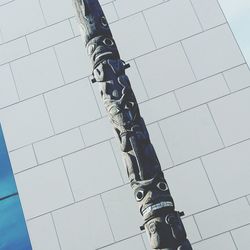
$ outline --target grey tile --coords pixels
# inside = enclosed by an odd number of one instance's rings
[[[201,239],[201,237],[196,224],[193,217],[191,216],[183,219],[182,219],[187,235],[187,237],[192,245],[192,243],[202,240]]]
[[[243,198],[227,203],[218,207],[211,209],[199,214],[195,215],[195,218],[201,233],[204,238],[210,237],[227,231],[236,228],[246,225],[250,223],[250,212],[249,205],[244,197]]]
[[[88,59],[83,41],[80,36],[55,46],[55,48],[59,63],[62,70],[63,75],[66,82],[67,83],[75,81],[87,76],[88,76],[92,73],[92,69],[89,58]]]
[[[73,198],[64,168],[61,160],[57,160],[49,163],[15,175],[15,177],[17,184],[18,190],[23,208],[26,219],[32,218],[70,204],[73,202]]]
[[[34,144],[34,149],[39,163],[42,163],[65,155],[81,149],[84,148],[84,144],[82,139],[81,134],[79,129],[75,129],[68,131],[41,141]]]
[[[72,154],[68,156],[64,157],[64,161],[75,198],[78,200],[84,199],[89,197],[114,188],[123,184],[122,181],[117,164],[115,160],[111,146],[109,142],[105,142],[97,145]]]
[[[32,145],[30,145],[11,152],[10,151],[9,156],[11,161],[12,167],[14,173],[18,173],[19,172],[35,166],[37,165],[36,159]]]
[[[195,78],[192,71],[181,45],[178,43],[173,45],[172,45],[141,57],[136,60],[141,75],[146,87],[148,93],[150,97],[154,97],[181,87],[186,85],[195,81]]]
[[[3,64],[14,60],[27,55],[29,54],[29,51],[27,43],[25,38],[23,37],[18,39],[17,39],[4,44],[0,45],[0,64]]]
[[[185,0],[173,0],[149,9],[145,11],[144,10],[145,16],[157,47],[161,47],[172,43],[200,32],[202,31],[202,29],[190,2]]]
[[[208,31],[192,37],[183,41],[183,45],[184,47],[190,62],[197,77],[201,79],[233,67],[240,64],[244,63],[244,58],[243,58],[236,42],[228,26],[229,25],[224,25],[214,28]]]
[[[5,65],[0,67],[0,80],[1,78],[0,85],[0,108],[7,106],[16,102],[19,100],[17,91],[15,85],[14,80],[12,75],[11,70],[9,65]]]
[[[38,0],[24,0],[20,1],[13,1],[10,3],[0,7],[0,16],[1,30],[5,42],[15,38],[19,37],[36,30],[41,28],[45,26],[45,24],[40,6]]]
[[[118,17],[114,6],[112,2],[108,4],[107,4],[102,7],[106,18],[108,22],[109,23],[113,22],[119,19],[118,18]]]
[[[249,131],[250,123],[250,115],[249,117],[250,112],[249,108],[250,104],[250,88],[238,92],[215,101],[210,103],[209,106],[224,142],[226,145],[230,145],[250,137],[250,129]]]
[[[217,0],[212,0],[208,1],[204,0],[191,0],[192,3],[201,22],[203,27],[206,29],[208,29],[216,26],[226,22],[226,20],[224,16]]]
[[[54,225],[50,214],[48,214],[29,221],[27,223],[28,230],[32,245],[32,248],[36,250],[44,250],[45,247],[48,250],[59,250],[60,246],[57,237]]]
[[[63,85],[63,79],[53,49],[48,49],[42,51],[23,58],[16,61],[11,64],[18,91],[21,99],[25,99],[58,87]]]
[[[88,146],[107,140],[112,138],[115,136],[115,132],[113,129],[113,127],[108,117],[107,117],[100,119],[91,123],[81,126],[81,129],[85,144]]]
[[[145,247],[142,239],[140,235],[135,237],[134,237],[117,243],[110,246],[104,247],[103,250],[129,250],[133,249],[140,250],[145,250]]]
[[[225,72],[224,73],[225,78],[231,90],[232,91],[236,91],[246,87],[250,86],[250,72],[248,67],[245,63],[244,65],[242,65],[232,69]]]
[[[75,13],[74,11],[72,2],[69,0],[52,0],[54,1],[46,0],[40,0],[42,9],[46,20],[48,24],[52,24],[63,20],[73,16]]]
[[[208,153],[219,149],[223,147],[221,140],[211,116],[206,106],[202,106],[190,110],[169,118],[162,121],[160,124],[169,149],[171,155],[175,164],[178,164],[183,162]]]
[[[221,203],[229,201],[234,199],[238,197],[241,197],[250,193],[250,187],[249,183],[250,177],[250,170],[249,166],[250,162],[250,157],[249,153],[250,149],[250,141],[247,141],[234,146],[203,157],[203,162],[218,198]],[[232,183],[236,183],[233,186]]]
[[[88,79],[84,79],[74,83],[52,91],[45,94],[45,99],[51,116],[52,122],[56,132],[61,132],[75,127],[94,120],[100,117],[99,111]]]
[[[219,249],[236,250],[236,248],[232,239],[229,233],[224,234],[220,235],[219,236],[208,239],[193,245],[193,250],[204,250]]]
[[[159,97],[151,99],[141,104],[140,107],[141,114],[144,119],[146,124],[152,123],[153,122],[158,121],[172,115],[176,114],[176,113],[180,112],[180,108],[179,107],[176,99],[172,91],[171,93],[163,95]]]
[[[123,1],[125,0],[115,0],[114,3],[118,13],[119,17],[121,18],[143,10],[151,7],[158,4],[162,3],[162,0],[139,0],[135,1],[131,0]]]
[[[217,202],[211,186],[204,170],[200,161],[201,160],[195,160],[165,171],[165,177],[169,185],[170,190],[174,199],[178,211],[184,211],[186,215],[190,215],[212,207],[218,204]]]
[[[72,38],[74,34],[73,33],[70,26],[70,23],[67,19],[66,21],[50,26],[46,28],[33,33],[27,35],[27,39],[29,44],[30,50],[33,52],[48,47],[66,40]]]
[[[43,98],[41,96],[39,97],[33,98],[1,110],[0,113],[0,118],[1,122],[5,135],[6,142],[9,150],[13,150],[50,136],[54,133],[53,132],[48,114]]]
[[[173,163],[170,155],[168,151],[167,147],[165,143],[159,127],[157,123],[147,126],[151,142],[153,145],[157,155],[160,162],[161,166],[162,169],[166,169],[173,166]]]
[[[183,110],[188,109],[197,105],[199,105],[220,97],[229,93],[229,90],[225,81],[222,75],[220,74],[215,76],[214,76],[185,87],[177,90],[176,95],[180,105]]]
[[[91,250],[113,243],[113,239],[111,231],[108,222],[100,197],[95,197],[85,201],[72,205],[54,212],[53,215],[61,246],[62,250],[70,249],[79,250],[87,250]]]
[[[103,199],[111,226],[116,241],[124,239],[132,236],[136,234],[140,233],[140,227],[143,223],[140,213],[135,200],[133,192],[130,186],[127,185],[120,188],[107,192],[102,195]]]
[[[127,76],[128,76],[131,83],[131,86],[134,92],[138,103],[139,103],[148,99],[148,97],[146,91],[139,73],[136,65],[134,61],[130,61],[127,63],[129,63],[131,67],[126,71]]]
[[[243,227],[232,231],[232,235],[235,242],[238,250],[242,250],[249,249],[250,247],[250,237],[249,239],[250,231],[250,225]]]
[[[125,60],[133,59],[135,57],[140,56],[155,49],[155,47],[145,21],[141,13],[134,15],[111,24],[111,28],[114,38],[116,41],[121,57]],[[126,32],[123,31],[126,30]]]

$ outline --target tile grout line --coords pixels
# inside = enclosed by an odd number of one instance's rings
[[[71,22],[71,18],[68,18],[68,21],[73,35],[73,37],[76,37],[76,33],[75,35],[74,30]]]
[[[35,149],[34,144],[34,143],[31,144],[35,158],[37,165],[33,167],[35,167],[39,165],[39,164],[38,160]],[[17,173],[16,172],[16,174],[17,174]]]
[[[109,139],[109,143],[111,147],[113,155],[115,159],[117,166],[118,169],[122,180],[123,184],[125,184],[125,179],[124,181],[123,177],[120,167],[119,163],[114,150],[111,140],[113,139]],[[118,140],[118,138],[116,138],[114,139]],[[124,164],[123,165],[122,163],[123,167],[125,167]]]
[[[147,250],[146,242],[144,241],[143,234],[141,232],[141,237],[145,250]]]
[[[99,119],[103,118],[102,111],[101,113],[101,108],[98,101],[96,94],[94,90],[93,84],[98,84],[100,83],[96,82],[92,84],[90,78],[90,76],[88,76],[88,81],[90,85],[90,87],[92,91],[93,96],[95,100],[97,107],[99,111],[100,116]],[[100,90],[98,94],[100,95]],[[97,87],[99,88],[99,84]]]
[[[53,214],[50,212],[50,214],[54,228],[58,242],[60,250],[61,248],[62,250],[62,247],[60,241],[59,236],[56,225]]]
[[[32,54],[29,43],[27,37],[27,35],[24,36],[24,37],[26,41],[28,49],[30,54],[26,56],[28,56]]]
[[[246,197],[247,202],[249,205],[250,207],[250,200],[248,198],[248,194]]]
[[[109,226],[113,239],[114,242],[113,243],[116,241],[115,238],[115,236],[112,228],[111,223],[109,219],[109,218],[106,207],[105,206],[102,195],[101,194],[99,195],[104,211],[106,216]]]
[[[173,158],[171,154],[166,140],[163,134],[162,128],[161,127],[158,121],[156,123],[160,131],[160,133],[162,137],[168,153],[169,153],[170,158],[171,160],[172,166],[175,166]]]
[[[64,171],[66,175],[67,179],[71,192],[74,203],[76,203],[76,199],[72,188],[70,180],[67,169],[65,164],[64,157],[61,157],[61,160],[63,165]]]
[[[18,102],[16,103],[20,103],[21,100],[19,91],[17,85],[16,81],[12,67],[11,63],[8,63],[11,73],[12,78],[13,80],[17,95],[18,99]],[[1,108],[0,110],[2,110]]]
[[[198,77],[196,75],[192,65],[188,56],[185,49],[182,41],[180,41],[180,44],[182,48],[183,52],[184,53],[189,65],[192,72],[196,81],[198,81]]]
[[[192,1],[193,0],[189,0],[190,4],[191,5],[197,19],[203,32],[205,31],[205,30],[202,24],[197,12],[195,7]]]
[[[179,108],[181,113],[183,111],[180,104],[179,99],[178,100],[176,92],[177,91],[173,90],[173,94],[177,103],[177,104]]]
[[[119,15],[115,4],[113,0],[111,3],[113,5],[117,18],[116,22],[117,21],[121,18],[120,17]]]
[[[137,63],[135,59],[132,59],[132,61],[133,61],[135,65],[135,69],[136,69],[139,75],[139,77],[141,80],[143,87],[144,90],[146,94],[148,101],[150,98],[150,97],[145,84],[140,71]],[[133,88],[133,83],[131,85]],[[143,103],[142,101],[140,104]]]
[[[48,23],[45,16],[42,6],[41,0],[38,0],[39,4],[42,14],[44,22],[46,27],[43,28],[46,28],[48,27]],[[27,35],[26,33],[25,35]],[[36,31],[35,30],[35,32],[36,32]]]
[[[219,205],[221,205],[218,198],[214,188],[211,181],[208,173],[205,167],[205,165],[201,157],[200,160],[200,161],[204,171],[209,182],[211,188],[213,192],[215,197],[218,204]]]
[[[233,236],[231,231],[229,231],[229,233],[233,242],[236,249],[237,250],[238,250],[238,248]]]
[[[65,86],[66,84],[67,86],[66,81],[64,77],[63,71],[60,64],[56,50],[54,46],[52,46],[53,52],[54,50],[54,55],[55,55],[59,70],[60,70],[63,81],[63,85]],[[59,86],[59,88],[61,87],[63,86]]]
[[[222,72],[221,74],[226,84],[230,94],[231,92],[232,94],[232,92],[227,81],[224,73],[226,72]]]
[[[217,131],[222,143],[224,148],[226,148],[226,146],[224,142],[223,138],[221,134],[215,119],[210,108],[209,104],[207,102],[206,106],[208,110],[213,121]]]
[[[202,241],[203,239],[203,238],[199,227],[195,217],[196,216],[192,215],[190,216],[192,217],[197,228],[199,234],[201,238]]]
[[[153,35],[151,31],[148,23],[145,16],[144,12],[142,11],[141,13],[145,22],[146,25],[151,38],[154,44],[155,48],[156,49],[157,49],[157,45],[154,39]]]
[[[47,112],[50,122],[53,133],[53,137],[54,136],[56,135],[55,128],[54,128],[51,116],[49,110],[45,97],[44,93],[42,96],[45,106],[45,107],[47,111]],[[34,141],[33,143],[35,143]]]
[[[85,149],[86,145],[82,131],[81,126],[79,126],[78,129],[83,143]]]

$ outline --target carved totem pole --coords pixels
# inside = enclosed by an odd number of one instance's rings
[[[93,65],[93,77],[92,82],[98,82],[100,88],[100,92],[107,112],[119,140],[130,183],[139,206],[140,212],[144,219],[144,224],[141,229],[145,229],[150,241],[151,249],[172,250],[191,250],[192,248],[186,237],[186,233],[180,217],[183,213],[175,211],[174,202],[163,174],[158,158],[152,145],[143,119],[140,115],[138,104],[125,71],[130,66],[120,59],[119,53],[108,24],[98,0],[73,0],[76,10],[78,19],[87,50]]]

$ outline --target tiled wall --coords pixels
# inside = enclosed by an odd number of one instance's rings
[[[4,131],[34,250],[92,250],[96,249],[111,250],[145,250],[149,248],[145,234],[140,232],[139,227],[142,222],[122,164],[119,149],[99,96],[97,84],[90,84],[91,66],[78,32],[71,0],[0,0],[0,118]],[[245,250],[250,248],[249,236],[250,232],[250,153],[250,73],[232,33],[216,0],[101,0],[122,56],[132,66],[127,72],[130,78],[153,142],[159,157],[178,209],[186,212],[184,222],[194,250]]]

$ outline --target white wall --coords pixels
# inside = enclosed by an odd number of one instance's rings
[[[11,2],[0,0],[0,29],[1,33],[0,58],[0,116],[34,250],[91,250],[95,249],[114,250],[149,250],[146,236],[138,230],[142,222],[121,161],[118,148],[98,94],[98,86],[89,82],[91,68],[76,26],[71,0],[15,0]],[[129,61],[132,67],[127,71],[138,99],[152,139],[163,167],[178,209],[187,212],[184,221],[190,239],[195,250],[248,249],[250,229],[250,167],[250,117],[250,75],[249,70],[216,0],[107,0],[102,2],[123,59]]]

